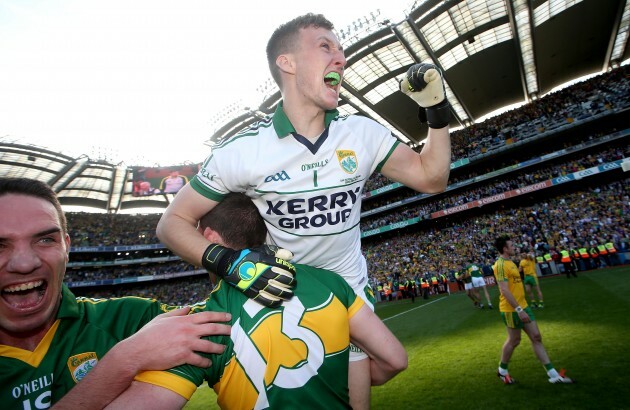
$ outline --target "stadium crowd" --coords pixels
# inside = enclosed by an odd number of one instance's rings
[[[520,107],[451,133],[452,151],[452,161],[473,157],[513,143],[537,136],[541,133],[579,119],[600,113],[614,107],[627,107],[630,103],[630,66],[626,65],[609,72],[596,76],[540,98]],[[375,174],[366,183],[364,192],[368,192],[393,183],[392,181],[379,174]]]
[[[69,212],[67,216],[69,226],[72,226],[71,235],[71,242],[73,247],[90,246],[107,246],[124,245],[155,244],[160,243],[155,234],[155,227],[160,218],[159,214],[136,215],[132,214],[99,214],[79,212]]]
[[[412,233],[393,236],[387,239],[365,242],[363,246],[373,284],[389,282],[398,277],[399,281],[427,276],[446,275],[451,281],[455,272],[472,261],[488,268],[496,256],[492,246],[492,240],[499,232],[513,235],[518,252],[533,252],[567,247],[574,243],[579,247],[584,244],[598,246],[610,240],[619,251],[630,250],[630,180],[626,179],[600,187],[559,196],[535,205],[502,210],[489,214],[450,221],[447,225],[425,228]]]
[[[453,172],[449,179],[449,186],[479,177],[483,176],[494,171],[500,170],[517,165],[531,159],[544,157],[557,151],[559,148],[555,147],[537,152],[533,157],[529,150],[520,150],[517,152],[511,152],[508,158],[503,159],[492,162],[491,166],[481,167],[470,167],[462,169],[461,172]],[[572,135],[570,142],[564,142],[562,149],[571,149],[580,144],[586,144],[569,157],[575,157],[582,156],[594,166],[599,164],[604,161],[597,156],[598,152],[604,150],[601,145],[609,145],[610,143],[605,136],[601,134],[595,135],[586,135],[582,137],[578,135]],[[403,199],[413,195],[419,195],[414,191],[410,191],[403,186],[397,195],[392,195],[372,196],[362,204],[363,211],[380,207]],[[617,151],[619,152],[618,157],[623,157],[624,150],[620,148]],[[549,161],[538,165],[538,167],[545,164],[553,165],[557,160],[553,162]],[[568,170],[562,170],[565,172],[575,172]],[[561,160],[567,156],[559,158]],[[584,163],[580,157],[578,159]],[[528,170],[535,169],[530,167]]]
[[[141,276],[153,276],[171,273],[187,272],[195,270],[195,267],[180,260],[164,263],[142,264],[140,272],[138,268],[127,265],[118,267],[111,266],[101,267],[97,266],[88,268],[68,268],[66,274],[66,282],[95,281],[99,280]]]
[[[176,279],[164,280],[151,282],[150,285],[145,282],[141,283],[99,288],[73,288],[72,291],[78,296],[82,296],[96,298],[106,298],[128,296],[136,296],[159,300],[164,303],[175,306],[176,305],[180,306],[200,302],[207,298],[213,288],[213,283],[209,280],[208,275],[197,275],[199,276],[183,277]]]
[[[542,166],[514,175],[512,173],[504,175],[482,186],[475,185],[467,190],[460,190],[453,194],[433,200],[429,198],[418,203],[405,206],[404,208],[397,208],[384,215],[380,213],[373,217],[363,219],[361,224],[362,230],[370,230],[403,220],[424,215],[484,198],[529,185],[589,168],[599,164],[627,158],[630,154],[630,147],[626,146],[625,151],[617,147],[603,148],[598,152],[589,151],[589,153],[580,158],[573,159],[549,166]],[[390,201],[396,202],[396,198]]]

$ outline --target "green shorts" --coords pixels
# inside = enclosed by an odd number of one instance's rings
[[[538,281],[537,277],[528,275],[525,275],[524,280],[524,284],[527,285],[534,286],[538,286]]]
[[[516,312],[501,312],[501,316],[506,326],[510,328],[517,329],[523,329],[524,323],[520,319]],[[531,321],[535,321],[534,314],[529,306],[524,309],[524,310],[528,315]]]

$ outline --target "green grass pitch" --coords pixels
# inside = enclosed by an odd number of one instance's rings
[[[546,307],[534,311],[547,350],[553,363],[558,369],[565,368],[568,375],[578,382],[573,385],[553,385],[548,383],[546,373],[536,358],[525,334],[510,363],[510,374],[519,382],[514,385],[503,385],[496,376],[500,353],[506,334],[498,312],[498,288],[490,287],[495,310],[476,310],[463,292],[447,296],[433,297],[429,300],[386,302],[377,305],[376,312],[406,347],[409,357],[408,369],[383,386],[372,388],[372,408],[433,409],[630,409],[630,266],[578,273],[579,278],[567,280],[564,276],[545,277],[540,280]],[[186,409],[216,409],[216,394],[204,384],[193,396]]]

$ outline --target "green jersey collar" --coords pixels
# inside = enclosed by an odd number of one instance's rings
[[[283,109],[283,102],[281,101],[278,105],[274,114],[272,118],[274,128],[279,138],[283,138],[297,131],[294,128]],[[338,110],[335,109],[331,110],[327,110],[325,113],[325,127],[327,128],[333,120],[339,116]]]
[[[57,316],[58,319],[65,318],[74,318],[79,317],[79,311],[75,296],[69,289],[65,283],[62,286],[62,291],[61,304]]]

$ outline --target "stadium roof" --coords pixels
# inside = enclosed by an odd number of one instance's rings
[[[429,61],[442,69],[446,84],[447,96],[453,107],[454,118],[451,127],[469,125],[490,112],[509,105],[528,102],[573,79],[614,68],[630,57],[630,49],[627,45],[630,22],[630,0],[425,0],[416,2],[405,11],[406,19],[396,22],[384,19],[378,12],[362,17],[347,27],[337,27],[337,33],[345,49],[347,61],[339,109],[342,114],[361,114],[372,118],[388,127],[399,139],[412,145],[419,144],[426,135],[426,127],[419,127],[415,103],[398,91],[398,82],[411,64]],[[74,158],[37,147],[0,142],[0,175],[33,177],[47,182],[58,192],[62,204],[86,206],[110,212],[129,209],[167,206],[173,196],[132,197],[131,168],[82,157]],[[230,106],[214,118],[216,128],[208,142],[219,140],[272,113],[280,100],[280,93],[272,82],[259,86],[265,96],[259,107]]]

